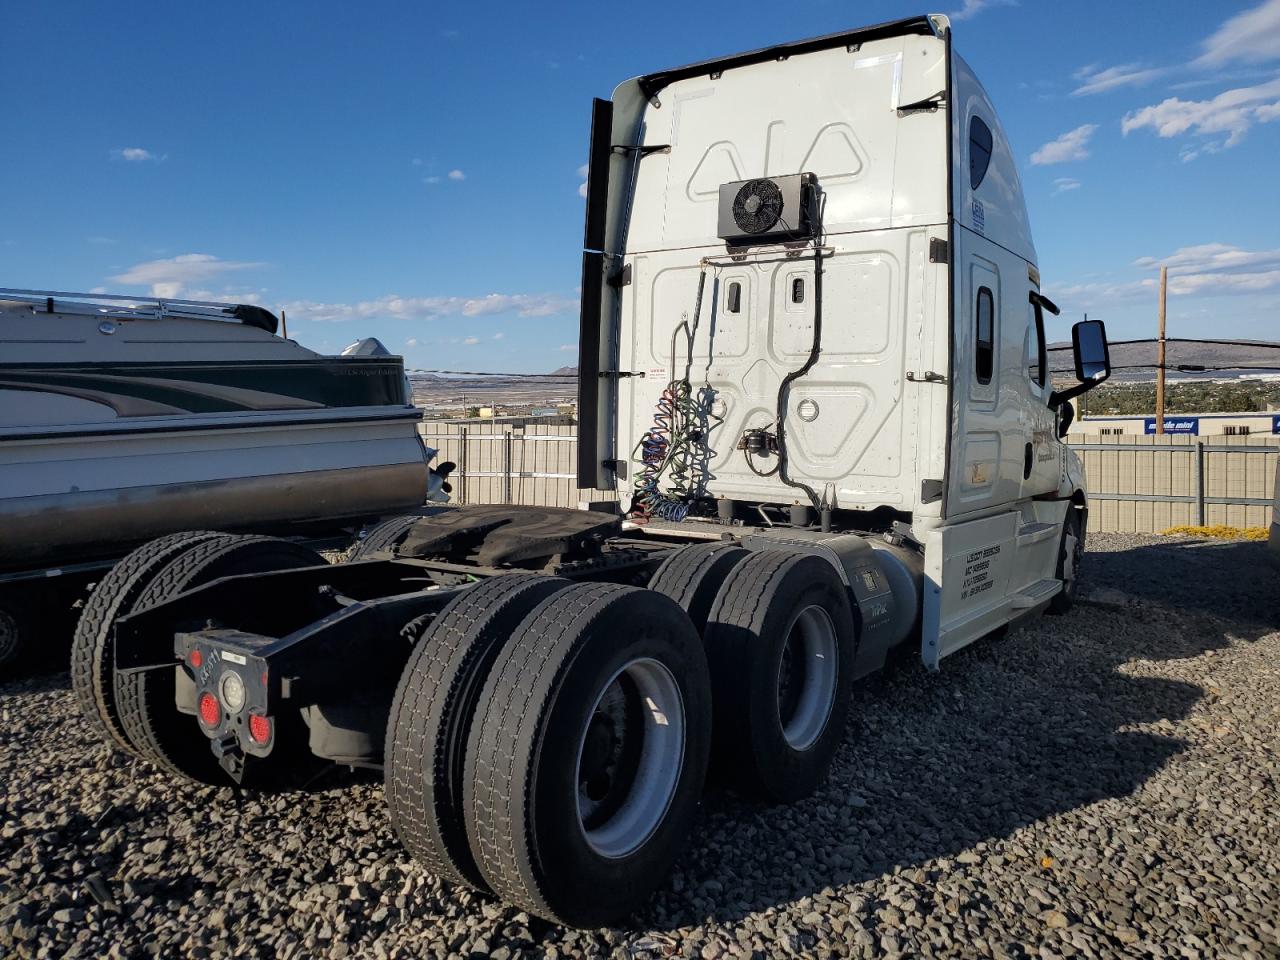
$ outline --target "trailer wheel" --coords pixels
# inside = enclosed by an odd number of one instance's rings
[[[848,591],[832,564],[816,556],[784,550],[769,550],[753,554],[730,573],[714,603],[705,637],[712,681],[715,716],[714,761],[744,793],[774,801],[791,801],[809,795],[826,776],[832,757],[843,736],[849,707],[856,633]]]
[[[681,547],[672,552],[657,570],[649,584],[650,589],[670,597],[686,611],[700,633],[704,634],[713,602],[730,571],[750,555],[749,551],[730,541],[718,541]]]
[[[0,677],[6,677],[20,666],[30,650],[30,640],[33,627],[33,620],[21,604],[16,602],[16,598],[4,597],[4,606],[0,606]]]
[[[114,687],[123,729],[139,755],[168,774],[211,785],[226,785],[227,778],[212,753],[208,739],[193,719],[178,712],[175,706],[175,671],[184,668],[175,665],[174,669],[157,669],[132,674],[114,673]],[[312,550],[291,542],[267,537],[247,536],[212,539],[191,545],[156,574],[138,598],[135,607],[139,608],[166,601],[185,591],[226,576],[323,565],[325,561]],[[288,786],[295,762],[310,757],[300,733],[282,724],[277,727],[275,751],[260,781],[246,773],[245,786]]]
[[[481,692],[468,744],[464,788],[467,833],[473,855],[491,889],[504,899],[556,923],[580,927],[601,926],[635,910],[665,878],[691,827],[705,777],[711,720],[709,682],[703,647],[687,615],[670,599],[647,590],[607,583],[580,583],[543,600],[519,626]]]
[[[110,747],[137,755],[121,724],[114,688],[114,640],[112,627],[116,619],[133,611],[139,597],[157,573],[175,557],[195,544],[216,538],[233,539],[227,535],[204,531],[177,533],[155,539],[139,547],[117,562],[101,579],[88,597],[75,628],[70,655],[71,682],[82,712],[91,727]]]
[[[492,577],[458,595],[426,626],[416,621],[415,648],[399,681],[390,712],[386,738],[385,793],[393,827],[409,852],[430,872],[446,880],[483,890],[488,889],[467,844],[463,803],[463,771],[467,741],[480,692],[505,643],[526,615],[545,598],[571,585],[571,581],[535,574],[513,574]]]
[[[1083,559],[1085,546],[1082,511],[1072,503],[1064,522],[1055,576],[1063,583],[1062,590],[1050,600],[1046,613],[1060,615],[1067,613],[1073,607],[1078,587],[1079,573]]]
[[[405,537],[414,523],[424,518],[418,515],[405,515],[384,520],[368,530],[363,538],[352,547],[347,556],[348,561],[363,559],[375,553],[393,550]]]

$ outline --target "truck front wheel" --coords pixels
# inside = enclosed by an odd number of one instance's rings
[[[1046,613],[1056,615],[1066,614],[1072,607],[1077,593],[1079,576],[1084,554],[1084,528],[1083,513],[1081,509],[1072,504],[1064,521],[1063,530],[1056,570],[1056,577],[1062,581],[1062,590],[1050,600]]]

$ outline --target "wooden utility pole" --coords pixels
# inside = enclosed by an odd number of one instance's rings
[[[1157,376],[1155,402],[1155,431],[1157,435],[1164,435],[1165,401],[1166,323],[1167,266],[1161,266],[1160,279],[1158,315]]]

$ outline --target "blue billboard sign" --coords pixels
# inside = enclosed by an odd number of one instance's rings
[[[1164,433],[1169,434],[1199,435],[1199,417],[1164,417]],[[1156,420],[1153,416],[1144,419],[1144,434],[1151,435],[1156,434]]]
[[[1280,434],[1280,414],[1274,414],[1272,420],[1272,434]]]

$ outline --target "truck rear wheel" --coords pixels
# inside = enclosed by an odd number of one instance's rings
[[[123,729],[139,756],[171,775],[211,785],[225,785],[229,780],[214,757],[210,743],[193,718],[179,712],[175,705],[176,671],[184,668],[178,665],[131,674],[115,673],[114,686]],[[169,600],[183,592],[222,577],[322,565],[326,562],[312,550],[288,541],[264,537],[246,536],[213,539],[191,545],[159,571],[137,599],[138,608]],[[292,764],[306,754],[305,739],[290,737],[290,730],[283,722],[276,730],[276,744],[270,762],[271,775],[262,779],[261,785],[286,786]],[[247,775],[244,786],[260,785]]]
[[[700,633],[705,632],[709,614],[714,600],[730,571],[749,556],[750,552],[735,543],[726,540],[681,547],[671,553],[655,573],[649,584],[650,589],[670,597],[687,612]]]
[[[792,551],[768,550],[753,554],[730,573],[715,601],[705,637],[711,672],[715,718],[714,761],[744,793],[775,801],[791,801],[809,795],[824,778],[844,732],[849,706],[856,633],[848,591],[834,567],[822,558]]]
[[[352,547],[347,557],[348,561],[364,559],[375,553],[393,550],[405,537],[414,523],[424,518],[418,515],[406,515],[387,519],[370,528],[362,539]]]
[[[467,742],[480,692],[501,650],[525,616],[545,598],[569,586],[571,581],[535,574],[513,574],[492,577],[454,597],[428,625],[418,623],[413,639],[415,648],[397,686],[388,721],[384,787],[392,825],[407,849],[428,871],[448,881],[484,890],[488,888],[471,854],[466,835],[463,802],[463,771]]]
[[[204,531],[179,532],[155,539],[139,547],[117,562],[102,578],[90,594],[75,628],[70,655],[70,670],[72,686],[83,714],[95,732],[110,746],[133,755],[137,755],[121,724],[114,688],[114,647],[113,626],[116,619],[132,612],[139,598],[156,574],[176,556],[198,543],[218,538],[232,539],[227,535]]]
[[[686,614],[672,600],[635,587],[586,582],[569,587],[544,600],[519,626],[480,695],[467,749],[464,788],[467,833],[473,855],[490,888],[499,896],[553,922],[580,927],[601,926],[633,911],[663,881],[692,824],[703,785],[708,754],[711,713],[708,675],[701,643]]]

